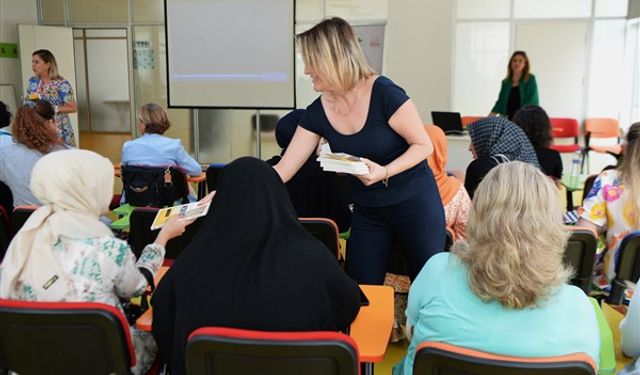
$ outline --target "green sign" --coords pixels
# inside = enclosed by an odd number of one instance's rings
[[[0,43],[0,57],[11,58],[18,58],[18,46],[17,44],[9,43]]]

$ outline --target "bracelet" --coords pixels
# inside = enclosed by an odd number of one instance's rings
[[[385,170],[385,177],[381,180],[384,186],[387,187],[388,187],[389,176],[389,172],[387,166],[384,166]]]

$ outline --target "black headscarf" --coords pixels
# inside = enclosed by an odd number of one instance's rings
[[[205,326],[218,326],[273,331],[337,330],[348,327],[358,313],[360,302],[358,286],[346,274],[328,250],[301,226],[283,184],[271,166],[257,159],[247,157],[236,160],[225,167],[221,173],[215,198],[200,231],[163,278],[153,297],[153,330],[161,355],[168,362],[173,375],[185,374],[184,354],[188,335],[195,329]]]
[[[468,133],[478,158],[495,156],[500,154],[505,156],[511,161],[518,160],[532,164],[540,168],[535,151],[528,138],[522,129],[515,124],[505,118],[492,116],[476,121],[468,126]]]

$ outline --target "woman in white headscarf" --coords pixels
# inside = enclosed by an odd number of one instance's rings
[[[45,155],[34,166],[31,178],[31,191],[44,204],[34,212],[12,240],[0,269],[0,298],[35,301],[97,302],[109,304],[121,308],[119,297],[127,298],[142,295],[148,283],[139,268],[145,268],[154,275],[163,263],[166,241],[183,233],[185,228],[191,221],[179,219],[168,222],[162,229],[154,242],[145,248],[137,262],[127,243],[114,237],[109,228],[99,221],[100,215],[107,212],[113,193],[113,166],[109,160],[93,152],[84,150],[66,150]],[[151,335],[131,329],[137,358],[136,367],[131,370],[136,374],[145,373],[155,357],[156,346]]]

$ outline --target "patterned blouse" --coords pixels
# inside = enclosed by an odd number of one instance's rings
[[[628,194],[617,170],[608,170],[601,173],[595,180],[592,188],[588,193],[584,202],[581,217],[606,230],[606,238],[607,250],[600,257],[596,270],[596,284],[605,285],[615,277],[615,262],[618,244],[635,226],[632,203],[627,198]]]
[[[448,204],[444,206],[446,224],[447,228],[451,229],[454,235],[454,242],[459,240],[466,239],[466,228],[469,217],[469,211],[471,210],[472,204],[471,200],[466,190],[462,184],[457,192]]]
[[[53,248],[54,255],[67,277],[69,284],[69,293],[63,301],[76,302],[98,302],[108,304],[122,309],[118,297],[128,298],[141,295],[147,286],[147,281],[138,268],[143,267],[155,274],[161,266],[164,258],[165,250],[163,246],[152,244],[146,246],[137,262],[127,243],[123,241],[110,236],[80,239],[61,236]],[[29,284],[19,284],[17,288],[16,298],[22,300],[38,300]]]
[[[38,94],[41,100],[45,100],[55,106],[61,106],[74,101],[74,94],[71,86],[69,82],[62,78],[45,82],[34,76],[29,79],[26,90],[27,94],[27,99],[30,99],[30,95],[34,94]],[[68,113],[58,113],[56,116],[56,122],[58,126],[58,131],[65,143],[75,148],[76,144],[70,117]]]

